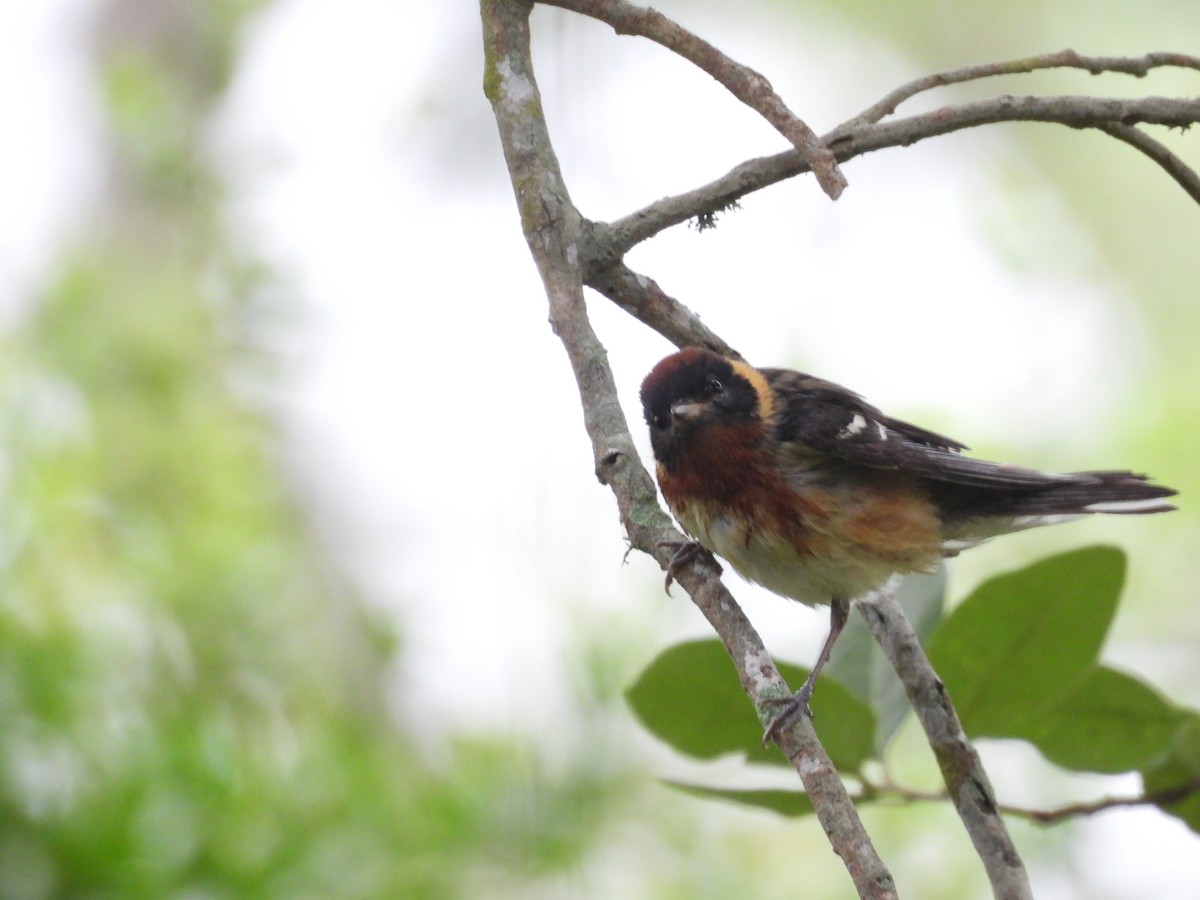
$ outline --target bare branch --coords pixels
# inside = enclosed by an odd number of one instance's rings
[[[635,273],[622,262],[587,270],[586,283],[643,323],[668,339],[678,347],[703,346],[723,354],[740,358],[739,354],[701,321],[699,317],[681,302],[663,292],[656,282],[645,276]]]
[[[1111,797],[1088,802],[1069,804],[1050,810],[1046,810],[1003,804],[997,806],[1002,814],[1020,817],[1041,825],[1049,825],[1070,819],[1099,814],[1110,810],[1152,805],[1157,806],[1169,806],[1200,793],[1200,777],[1175,787],[1146,793],[1133,797]],[[897,800],[905,803],[920,802],[944,802],[950,798],[945,791],[923,791],[903,786],[889,780],[881,784],[867,782],[855,799]]]
[[[1122,99],[1067,95],[1048,97],[1003,95],[995,98],[943,108],[930,113],[875,124],[847,132],[836,129],[827,137],[830,143],[847,141],[864,146],[863,152],[889,146],[906,146],[922,139],[982,125],[1016,121],[1057,123],[1074,128],[1100,127],[1114,123],[1129,125],[1144,123],[1186,128],[1200,121],[1200,99],[1183,99],[1156,97]],[[833,147],[839,159],[845,159],[839,147]]]
[[[1200,176],[1163,144],[1133,126],[1121,124],[1098,126],[1101,131],[1138,149],[1167,172],[1193,200],[1200,203]]]
[[[580,391],[586,427],[593,442],[595,468],[602,481],[612,486],[631,542],[665,562],[666,554],[657,544],[677,535],[659,506],[653,480],[640,464],[617,394],[604,348],[591,328],[584,304],[580,247],[585,240],[585,222],[569,198],[547,129],[530,56],[528,22],[530,5],[522,0],[483,0],[481,8],[486,56],[485,91],[492,104],[529,248],[541,275],[549,300],[551,326],[564,344]]]
[[[480,0],[486,56],[485,91],[492,102],[526,238],[546,288],[552,327],[564,344],[579,390],[598,478],[612,489],[630,543],[666,567],[670,549],[683,540],[659,505],[653,482],[635,451],[605,352],[587,317],[582,286],[589,285],[680,346],[699,344],[732,354],[733,350],[683,305],[623,263],[626,250],[670,225],[722,208],[746,194],[811,169],[834,198],[845,184],[836,163],[874,150],[905,145],[961,129],[1005,121],[1035,121],[1099,129],[1147,154],[1200,203],[1200,178],[1164,146],[1133,127],[1139,123],[1186,127],[1200,120],[1200,101],[1150,97],[1128,100],[1081,97],[1001,97],[882,123],[902,100],[939,85],[1058,66],[1140,75],[1157,66],[1200,68],[1200,59],[1174,54],[1152,54],[1136,59],[1081,57],[1073,51],[940,73],[901,87],[821,140],[788,110],[761,75],[736,63],[660,14],[619,0],[545,0],[609,23],[619,33],[642,34],[691,60],[769,120],[797,149],[743,164],[708,186],[657,203],[608,225],[587,222],[570,200],[546,128],[530,55],[528,22],[531,0]],[[1018,900],[1031,896],[1027,875],[999,814],[988,780],[951,704],[893,596],[887,593],[859,603],[862,614],[901,678],[939,762],[949,793],[985,866],[996,897]],[[797,717],[776,739],[799,773],[821,822],[862,897],[894,898],[893,880],[869,840],[846,789],[806,717]],[[677,577],[719,635],[764,725],[789,691],[759,637],[711,567],[702,560],[684,567]],[[1133,802],[1115,800],[1027,816],[1065,816]],[[1170,802],[1183,794],[1171,793],[1147,802]]]
[[[609,256],[618,258],[640,243],[668,228],[685,222],[707,211],[722,207],[751,193],[808,171],[808,166],[795,151],[786,152],[744,162],[709,184],[678,195],[662,198],[631,214],[604,225],[597,225],[597,241],[606,241],[605,249]],[[843,143],[842,161],[859,154],[846,154]]]
[[[897,88],[845,124],[851,127],[874,123],[893,113],[902,102],[922,92],[943,86],[1003,75],[1031,73],[1035,71],[1059,68],[1074,68],[1086,70],[1093,75],[1109,72],[1121,73],[1144,77],[1151,69],[1161,67],[1180,67],[1200,70],[1200,58],[1176,53],[1152,53],[1139,57],[1097,57],[1083,56],[1072,50],[1067,49],[1060,52],[1007,61],[969,66],[928,75],[909,82]]]
[[[1151,98],[1111,99],[1080,96],[1030,97],[1004,96],[885,122],[855,126],[842,125],[824,137],[841,162],[881,149],[910,145],[926,139],[973,127],[1004,122],[1039,122],[1060,124],[1075,128],[1106,129],[1143,123],[1186,128],[1200,121],[1200,99]],[[601,233],[613,242],[604,251],[616,256],[665,229],[808,170],[807,164],[792,150],[771,156],[747,161],[707,185],[676,196],[664,198],[601,228]]]
[[[632,34],[647,38],[669,49],[708,73],[739,100],[757,112],[792,144],[813,172],[825,193],[836,201],[847,184],[833,155],[806,123],[790,111],[766,78],[756,71],[733,60],[710,44],[653,9],[635,6],[623,0],[542,0],[547,4],[561,7],[606,22],[619,34]]]
[[[1032,895],[1027,873],[997,808],[993,790],[977,753],[963,731],[951,701],[920,645],[919,639],[895,598],[893,589],[890,585],[873,596],[859,601],[857,607],[900,679],[937,760],[950,797],[987,872],[995,897],[1007,900],[1028,900]]]
[[[683,540],[657,502],[653,481],[636,454],[605,353],[590,324],[584,306],[582,259],[597,257],[587,251],[588,227],[568,196],[546,127],[530,56],[528,21],[530,6],[523,0],[482,0],[481,7],[486,58],[485,91],[493,106],[526,238],[548,294],[552,327],[563,342],[579,388],[586,427],[592,443],[597,476],[612,489],[631,544],[654,557],[664,569],[669,559],[668,549]],[[777,739],[796,769],[835,851],[842,859],[861,897],[895,900],[894,881],[875,850],[846,789],[807,719],[796,722]],[[701,561],[684,568],[677,577],[720,636],[762,721],[768,721],[776,703],[791,693],[749,621],[711,568]]]
[[[1039,810],[1014,807],[1004,807],[1005,812],[1026,817],[1040,824],[1052,824],[1066,819],[1092,815],[1113,809],[1124,808],[1145,805],[1168,806],[1200,793],[1200,778],[1196,778],[1176,787],[1146,793],[1136,797],[1126,798],[1108,798],[1086,803],[1069,804],[1054,810]]]
[[[796,769],[813,804],[815,812],[835,851],[842,859],[860,897],[893,900],[897,895],[892,876],[878,855],[860,819],[845,785],[819,741],[810,718],[795,715],[775,736],[776,742]],[[757,632],[712,569],[705,563],[684,567],[677,578],[715,630],[733,661],[744,689],[754,702],[759,721],[764,727],[772,720],[780,702],[790,699],[792,694],[770,657]]]

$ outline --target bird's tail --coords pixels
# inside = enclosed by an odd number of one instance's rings
[[[942,513],[946,514],[945,551],[951,554],[997,535],[1070,520],[1095,513],[1137,515],[1166,512],[1177,508],[1166,499],[1177,494],[1174,489],[1149,483],[1146,476],[1126,471],[1095,471],[1046,476],[1043,482],[1019,487],[960,489]]]
[[[1178,494],[1174,489],[1149,483],[1146,476],[1126,471],[1092,471],[1058,476],[1056,480],[1043,488],[1026,492],[1012,491],[1013,514],[1038,515],[1074,515],[1096,513],[1121,514],[1146,514],[1170,511],[1177,508],[1165,499]]]

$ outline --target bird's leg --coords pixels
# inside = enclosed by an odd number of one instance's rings
[[[671,585],[676,579],[677,572],[684,566],[699,558],[703,558],[720,574],[724,571],[711,552],[695,541],[688,541],[679,545],[668,562],[665,578],[665,590],[669,594]]]
[[[831,600],[830,609],[830,630],[814,666],[805,682],[800,689],[771,720],[764,733],[763,742],[764,747],[769,744],[783,724],[791,717],[799,712],[813,718],[809,704],[817,677],[829,659],[834,645],[847,621],[850,605],[848,601],[836,597]]]

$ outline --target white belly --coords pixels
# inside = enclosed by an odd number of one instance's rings
[[[810,605],[827,604],[835,597],[850,600],[881,587],[895,571],[887,564],[851,550],[832,555],[801,557],[791,542],[781,538],[772,538],[759,529],[750,532],[730,517],[716,516],[710,518],[685,514],[677,516],[688,532],[704,546],[727,561],[743,577],[785,597]]]

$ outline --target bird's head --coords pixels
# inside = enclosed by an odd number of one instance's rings
[[[640,395],[656,461],[671,469],[678,454],[695,434],[714,427],[743,427],[751,424],[761,429],[761,422],[771,414],[772,394],[763,376],[747,364],[701,348],[690,347],[668,356],[657,364],[642,383]]]

